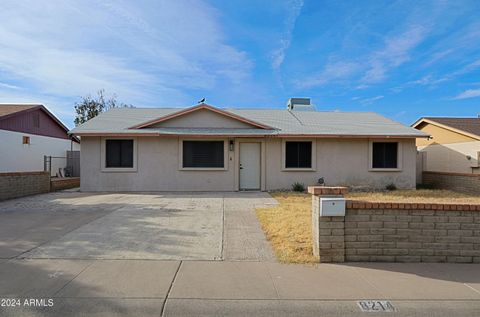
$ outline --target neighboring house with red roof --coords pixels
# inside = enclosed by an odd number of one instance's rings
[[[470,174],[480,174],[480,117],[469,118],[447,117],[423,117],[417,121],[411,126],[430,135],[430,139],[417,139],[417,144],[419,152],[423,157],[423,170],[430,172],[459,173]]]
[[[42,104],[0,104],[0,172],[13,172],[44,171],[44,156],[65,157],[68,150],[80,150],[80,143],[79,139],[68,135],[68,128],[64,125],[48,110]],[[52,161],[52,175],[55,175],[59,168],[65,168],[65,160],[60,159]]]

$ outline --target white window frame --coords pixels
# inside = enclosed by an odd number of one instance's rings
[[[282,171],[294,172],[297,171],[316,171],[316,139],[282,139]],[[311,142],[312,148],[311,150],[312,154],[311,161],[311,168],[287,168],[286,165],[286,143],[288,142]]]
[[[229,152],[228,143],[228,139],[211,138],[205,139],[207,138],[180,138],[178,143],[178,147],[179,159],[178,157],[179,165],[179,170],[184,171],[224,171],[228,170],[229,158],[228,150]],[[223,141],[224,147],[223,145],[224,155],[224,167],[183,167],[183,141]]]
[[[138,139],[135,137],[122,137],[120,136],[116,137],[101,137],[101,172],[137,172],[138,150],[137,152],[138,144]],[[133,140],[133,167],[106,167],[106,140]]]
[[[395,172],[402,171],[403,167],[403,144],[401,140],[379,139],[371,139],[373,140],[369,140],[369,150],[368,154],[369,158],[368,161],[369,167],[368,165],[368,170],[374,172]],[[395,168],[374,168],[373,165],[373,143],[378,143],[376,142],[383,143],[397,143],[397,167]]]

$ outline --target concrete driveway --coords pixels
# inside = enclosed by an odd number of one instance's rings
[[[187,260],[273,260],[273,254],[254,215],[254,206],[274,204],[275,200],[265,193],[96,193],[60,192],[18,199],[0,203],[0,258],[63,259],[126,259]]]

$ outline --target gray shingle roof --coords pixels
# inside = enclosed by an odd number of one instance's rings
[[[128,133],[132,134],[145,133],[154,133],[164,135],[192,134],[201,135],[286,135],[365,136],[395,136],[424,137],[428,135],[420,131],[388,119],[375,113],[367,112],[326,112],[312,111],[292,112],[287,110],[271,109],[224,109],[229,112],[248,119],[274,128],[274,130],[256,129],[233,129],[155,128],[129,129],[130,127],[180,111],[180,108],[116,108],[104,113],[73,129],[70,133],[77,134],[115,134]]]

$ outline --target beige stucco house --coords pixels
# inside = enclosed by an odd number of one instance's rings
[[[418,120],[411,126],[432,136],[427,139],[417,139],[417,144],[422,162],[422,167],[424,171],[440,172],[474,174],[480,174],[480,118],[462,118],[440,117],[426,117]]]
[[[392,121],[374,113],[350,112],[316,112],[309,104],[309,99],[291,98],[286,110],[262,109],[220,109],[203,103],[187,109],[169,108],[116,108],[102,114],[69,132],[82,138],[81,167],[81,191],[224,191],[289,189],[294,182],[300,182],[306,185],[315,184],[322,177],[327,185],[342,185],[383,188],[388,184],[394,183],[399,188],[415,188],[416,137],[426,137],[425,133]]]

